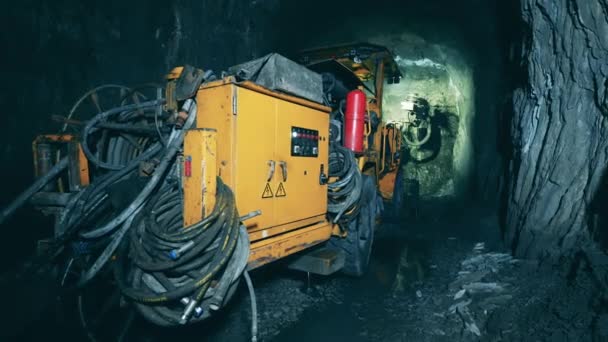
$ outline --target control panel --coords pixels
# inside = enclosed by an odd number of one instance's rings
[[[319,153],[319,141],[320,137],[318,131],[299,127],[291,127],[291,156],[302,157],[318,157]]]

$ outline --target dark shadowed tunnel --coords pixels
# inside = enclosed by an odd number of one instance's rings
[[[0,197],[2,238],[0,284],[7,295],[2,335],[11,340],[35,339],[153,341],[180,339],[252,341],[250,295],[241,274],[248,264],[257,297],[257,340],[287,341],[608,341],[608,27],[608,0],[415,0],[341,1],[215,0],[47,2],[27,0],[7,5],[0,17],[5,81],[0,89],[2,186]],[[41,188],[13,213],[8,211],[13,200],[41,175],[41,160],[32,157],[36,136],[65,132],[74,136],[75,148],[84,144],[92,185],[70,186],[71,172]],[[264,83],[264,71],[238,65],[275,52],[301,65],[278,66],[271,85]],[[361,151],[349,143],[356,126],[351,94],[362,93]],[[341,272],[321,276],[316,268],[296,263],[310,259],[344,263]],[[215,129],[214,136],[194,141],[188,130]],[[123,85],[82,97],[87,91],[103,84]],[[175,65],[202,68],[172,77]],[[237,93],[250,91],[274,100],[258,100]],[[94,234],[119,218],[109,234]],[[99,114],[118,106],[123,109],[99,119]],[[192,152],[216,150],[198,160]],[[60,153],[46,161],[59,165]],[[260,216],[241,217],[258,208]],[[259,190],[251,179],[263,177]],[[188,183],[192,170],[198,183]],[[207,223],[210,233],[197,233]],[[265,58],[261,68],[276,62]],[[193,223],[194,230],[176,230]]]

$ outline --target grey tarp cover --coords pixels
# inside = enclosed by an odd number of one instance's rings
[[[272,53],[263,57],[228,68],[228,73],[237,77],[238,80],[246,80],[251,81],[273,91],[283,92],[316,102],[323,104],[323,88],[321,75],[313,71],[276,53]]]

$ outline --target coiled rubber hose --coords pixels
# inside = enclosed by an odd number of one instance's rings
[[[82,132],[82,145],[85,155],[98,172],[89,186],[72,196],[58,219],[55,239],[48,259],[53,260],[62,256],[69,260],[61,278],[65,288],[86,286],[102,269],[110,269],[123,295],[134,302],[136,309],[149,321],[165,327],[201,321],[224,306],[235,291],[246,266],[249,254],[249,238],[239,216],[232,191],[218,177],[216,204],[211,214],[199,222],[187,227],[183,226],[182,210],[183,206],[179,164],[176,157],[182,147],[185,131],[193,125],[198,109],[193,99],[184,100],[181,110],[189,114],[182,128],[172,127],[168,137],[149,133],[158,130],[158,118],[164,99],[121,106],[98,114],[87,122]],[[136,190],[118,192],[122,205],[114,204],[111,187],[127,186],[132,183],[143,184]],[[137,170],[142,162],[152,162],[155,166],[150,177],[139,177]],[[151,126],[146,115],[153,110],[155,126]],[[56,165],[58,172],[67,165],[67,159]],[[75,280],[66,281],[69,272],[77,274]]]
[[[241,226],[232,191],[218,177],[216,204],[211,214],[201,221],[188,227],[182,227],[182,200],[177,187],[172,185],[163,186],[135,219],[130,235],[129,243],[124,245],[115,269],[115,277],[122,292],[125,296],[134,301],[139,312],[149,320],[159,325],[168,326],[200,321],[210,316],[212,311],[220,309],[231,295],[246,265],[249,252],[249,244],[245,229]]]
[[[106,121],[113,116],[116,116],[122,113],[140,109],[153,108],[163,104],[165,100],[154,100],[136,104],[132,104],[119,107],[97,114],[95,117],[88,121],[83,130],[82,147],[83,151],[89,162],[99,167],[112,170],[117,170],[122,169],[125,165],[118,165],[101,161],[91,150],[89,146],[89,136],[99,129],[95,126],[98,124]]]
[[[332,221],[336,223],[340,222],[344,223],[349,221],[357,215],[358,211],[358,203],[361,196],[362,182],[362,177],[355,158],[354,153],[350,150],[338,144],[331,144],[329,155],[329,177],[337,177],[337,180],[328,184],[328,211],[333,218]]]

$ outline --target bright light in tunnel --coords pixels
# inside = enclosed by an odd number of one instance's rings
[[[401,109],[406,111],[410,111],[414,110],[414,102],[409,100],[405,100],[400,103],[401,105]]]

